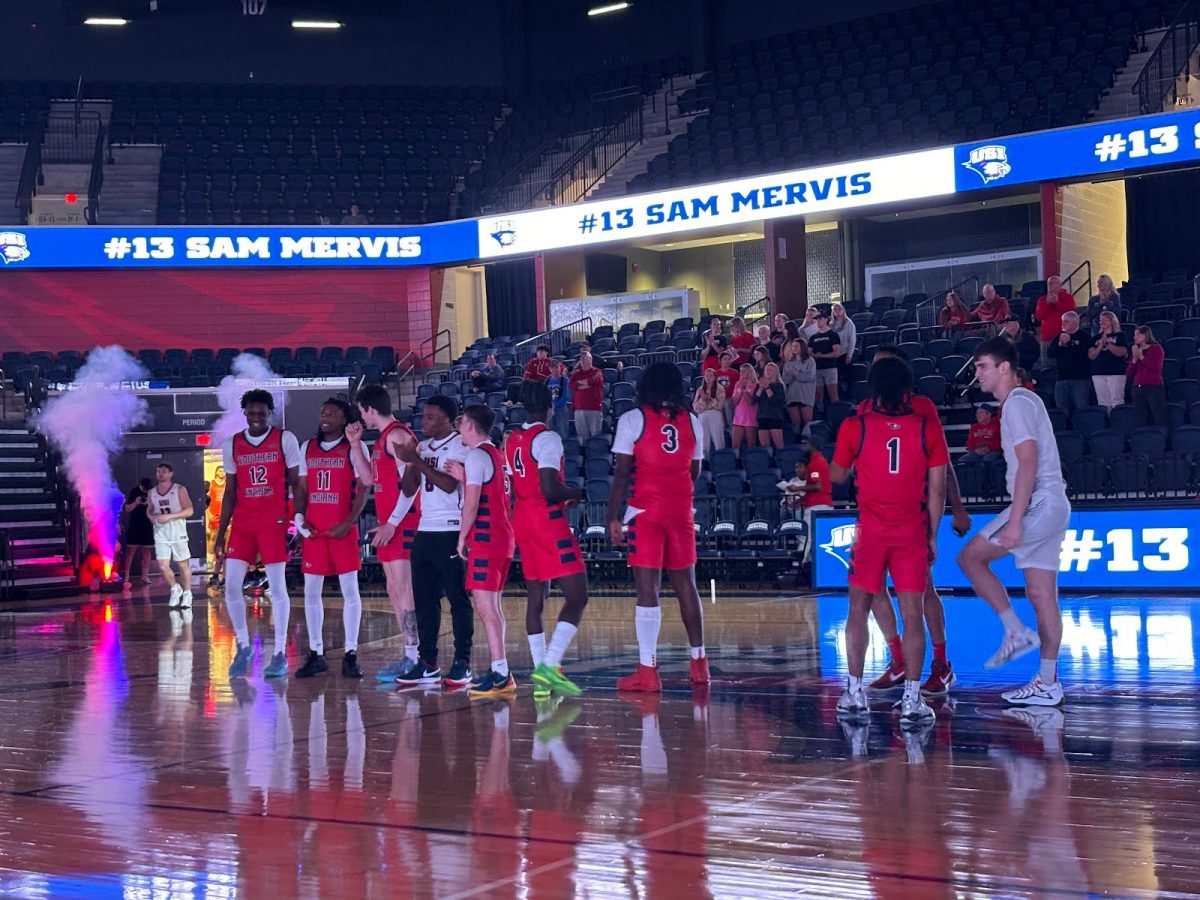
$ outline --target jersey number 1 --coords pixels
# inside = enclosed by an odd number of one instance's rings
[[[898,474],[900,471],[900,437],[893,437],[887,441],[886,445],[888,452],[888,470],[890,474]]]

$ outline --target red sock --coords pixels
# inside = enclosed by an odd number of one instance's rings
[[[904,668],[904,660],[902,639],[899,635],[887,641],[887,643],[892,658],[891,667],[894,672],[901,672]]]
[[[946,642],[941,643],[932,643],[933,651],[934,661],[943,663],[947,663],[946,648]]]

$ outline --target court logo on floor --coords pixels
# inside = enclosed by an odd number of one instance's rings
[[[961,164],[966,168],[978,174],[985,184],[1002,179],[1011,173],[1012,167],[1008,160],[1006,147],[1002,145],[987,145],[971,149],[968,160]]]
[[[833,528],[828,542],[820,545],[821,549],[839,561],[848,569],[850,568],[850,555],[856,536],[856,524],[849,524]]]
[[[22,262],[28,259],[31,255],[28,248],[26,235],[18,232],[0,232],[0,255],[6,265],[13,262]]]

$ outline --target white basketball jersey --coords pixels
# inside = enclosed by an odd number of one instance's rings
[[[462,485],[450,492],[441,490],[426,479],[421,478],[421,515],[418,531],[457,531],[461,520],[462,500]],[[423,460],[432,467],[444,472],[449,460],[464,461],[469,451],[456,431],[448,436],[439,440],[427,439],[418,444],[418,451]]]
[[[175,484],[164,494],[160,493],[157,486],[151,489],[149,496],[152,511],[154,515],[160,515],[172,513],[178,513],[182,511],[182,505],[179,498],[179,484]],[[155,535],[159,540],[170,542],[187,539],[186,522],[180,518],[161,525],[154,525]]]

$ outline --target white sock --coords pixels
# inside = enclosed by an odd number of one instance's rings
[[[702,645],[698,647],[690,647],[690,655],[691,659],[701,659],[706,657],[705,647]]]
[[[529,634],[528,638],[533,664],[535,668],[545,660],[546,654],[546,641],[544,631],[543,633]]]
[[[357,651],[362,609],[362,603],[359,588],[358,572],[352,572],[339,575],[339,583],[343,599],[343,621],[345,636],[345,651]]]
[[[560,665],[567,650],[577,631],[577,626],[560,620],[556,625],[548,648],[545,652],[544,657],[546,664],[552,667],[556,667]],[[544,643],[544,633],[541,637]]]
[[[491,663],[491,670],[497,674],[505,677],[509,675],[509,668],[507,660],[503,659],[504,660],[493,660]]]
[[[285,653],[290,612],[290,600],[287,593],[285,573],[286,563],[273,563],[265,567],[271,594],[272,615],[274,628],[274,654]]]
[[[847,675],[847,689],[852,693],[861,688],[862,686],[862,678],[851,675]]]
[[[905,680],[904,685],[904,698],[918,698],[920,695],[920,680]]]
[[[241,560],[227,559],[225,573],[226,577],[225,590],[226,607],[233,627],[239,647],[248,646],[249,642],[246,611],[246,602],[242,587],[249,565]]]
[[[1002,622],[1005,628],[1006,634],[1018,633],[1024,626],[1014,610],[1011,606],[999,614]]]
[[[641,758],[643,772],[649,774],[665,774],[667,770],[667,758],[659,727],[657,715],[646,715],[642,717]]]
[[[652,667],[656,666],[656,648],[661,625],[661,607],[647,607],[637,606],[635,616],[635,628],[639,649],[639,661],[642,665]]]
[[[405,644],[405,657],[409,660],[414,663],[418,662],[419,658],[419,645],[415,644],[411,645]]]
[[[1040,664],[1040,675],[1043,682],[1047,684],[1053,684],[1057,679],[1057,658],[1046,658],[1042,657]]]
[[[323,635],[323,613],[322,592],[325,578],[321,576],[309,574],[304,574],[304,595],[306,624],[310,649],[319,654],[324,654]]]

